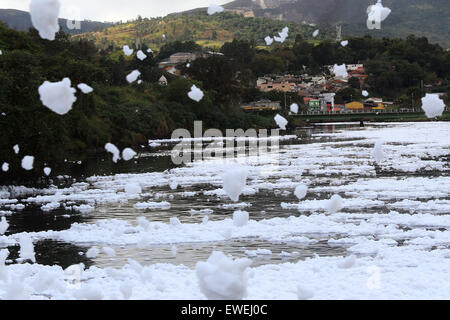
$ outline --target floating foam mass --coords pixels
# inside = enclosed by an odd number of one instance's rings
[[[122,156],[123,160],[128,161],[134,158],[137,154],[133,149],[129,148],[125,148],[122,153]]]
[[[248,171],[247,169],[241,167],[237,167],[227,171],[223,176],[223,188],[226,193],[232,201],[237,202],[245,187],[247,183]]]
[[[233,215],[233,220],[234,226],[238,227],[242,227],[248,224],[249,218],[249,213],[245,211],[235,211]]]
[[[93,88],[83,83],[81,83],[77,86],[84,94],[88,94],[94,91]]]
[[[137,53],[137,58],[142,61],[146,59],[147,58],[147,54],[146,56],[142,51],[143,50],[139,50]]]
[[[60,0],[32,0],[30,4],[29,9],[32,24],[38,31],[41,38],[46,39],[52,41],[55,39],[55,34],[59,31],[60,27],[58,22],[58,18],[60,10]]]
[[[343,199],[338,195],[333,195],[330,200],[326,203],[325,208],[329,213],[335,213],[339,211],[343,208]]]
[[[281,130],[287,130],[286,125],[287,127],[288,122],[289,121],[280,115],[278,113],[274,118],[275,121],[277,125],[278,125]]]
[[[133,54],[134,50],[132,49],[130,49],[128,45],[126,45],[123,47],[123,51],[126,56],[131,56]]]
[[[194,85],[191,87],[191,91],[188,93],[188,97],[192,100],[197,101],[195,102],[200,102],[203,98],[204,97],[204,93],[198,88]]]
[[[333,69],[333,73],[334,73],[336,77],[340,77],[345,79],[349,77],[348,76],[347,69],[345,64],[339,65],[335,64]]]
[[[33,169],[34,161],[34,157],[32,156],[25,156],[22,160],[22,168],[28,171],[32,170]]]
[[[217,13],[220,13],[224,11],[224,8],[221,6],[214,4],[210,4],[210,6],[209,6],[207,11],[208,15],[213,15]]]
[[[54,112],[60,115],[67,114],[72,108],[73,103],[77,100],[76,95],[75,97],[76,90],[71,87],[71,82],[69,78],[64,78],[62,81],[53,83],[46,80],[38,89],[42,103],[45,106]]]
[[[136,81],[137,79],[141,74],[138,70],[135,70],[133,71],[129,74],[127,75],[126,80],[130,83],[132,83]]]
[[[426,94],[426,95],[422,100],[422,108],[425,112],[427,117],[429,118],[433,118],[437,117],[442,116],[443,113],[445,108],[445,105],[442,99],[440,99],[438,94]]]
[[[243,300],[247,295],[247,289],[249,276],[247,268],[251,265],[252,261],[246,258],[234,260],[223,253],[215,251],[206,262],[198,262],[196,266],[196,273],[201,291],[209,300]]]
[[[118,160],[120,160],[120,152],[118,148],[113,144],[111,143],[107,143],[105,146],[105,150],[113,155],[113,159],[112,159],[114,163],[117,163]]]
[[[301,200],[305,198],[307,194],[308,188],[306,185],[302,184],[297,186],[294,193],[296,197],[300,200]]]

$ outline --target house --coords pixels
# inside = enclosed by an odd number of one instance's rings
[[[335,104],[334,109],[335,112],[341,112],[345,111],[345,105],[337,104]]]
[[[321,110],[321,104],[320,100],[315,98],[309,97],[305,97],[304,99],[304,103],[307,105],[308,109],[308,111],[313,112],[320,112]]]
[[[163,75],[158,81],[159,84],[162,85],[166,86],[168,85],[168,81],[166,77]]]
[[[335,101],[334,97],[337,95],[334,93],[323,93],[319,95],[319,98],[321,106],[322,111],[326,111],[330,112],[335,111],[334,109],[335,105]]]
[[[192,53],[188,52],[179,52],[172,54],[169,58],[162,60],[159,64],[159,68],[174,67],[179,64],[188,63],[200,58],[207,57],[207,54],[205,54],[201,52]]]
[[[298,87],[296,83],[285,81],[269,81],[265,83],[262,83],[256,88],[263,92],[277,91],[286,92],[298,92]]]
[[[356,111],[363,111],[364,109],[364,104],[360,102],[353,102],[345,104],[345,110]]]

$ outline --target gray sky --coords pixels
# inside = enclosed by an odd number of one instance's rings
[[[111,21],[126,20],[136,18],[138,14],[144,17],[153,17],[164,16],[170,13],[177,12],[202,7],[206,7],[213,3],[220,5],[232,1],[228,0],[60,0],[61,4],[61,18],[80,19],[87,19],[101,21]],[[31,0],[0,0],[0,9],[17,9],[27,11]]]

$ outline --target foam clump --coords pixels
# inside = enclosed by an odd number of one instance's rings
[[[242,167],[238,167],[230,170],[226,172],[223,176],[223,188],[226,193],[232,201],[237,202],[245,187],[247,182],[248,174],[249,174],[248,170]]]
[[[188,93],[188,97],[192,100],[197,101],[195,102],[200,102],[203,98],[204,97],[204,93],[198,88],[194,85],[191,87],[191,91]]]
[[[55,35],[60,29],[58,18],[60,11],[60,0],[32,0],[29,6],[29,10],[33,27],[37,29],[41,38],[46,39],[51,41],[55,40]]]
[[[234,260],[230,257],[228,257],[222,252],[215,251],[206,262],[198,262],[196,266],[196,273],[201,291],[209,300],[243,300],[247,295],[247,289],[249,276],[248,269],[252,262],[251,260],[246,258]]]
[[[425,112],[427,117],[429,118],[433,118],[437,117],[442,116],[443,113],[445,108],[445,105],[442,99],[440,99],[438,94],[426,94],[426,95],[422,100],[422,108]]]
[[[325,207],[328,212],[331,213],[335,213],[339,211],[343,208],[343,198],[338,195],[333,195],[329,201],[327,202]]]
[[[294,193],[296,197],[300,200],[301,200],[305,198],[307,194],[308,188],[306,185],[302,184],[297,186]]]
[[[69,78],[65,78],[59,82],[52,82],[46,81],[39,87],[38,91],[40,95],[40,98],[44,106],[45,106],[54,112],[60,115],[64,115],[68,113],[72,108],[73,103],[77,100],[76,95],[75,97],[76,90],[71,87],[71,81]]]
[[[207,11],[208,15],[213,15],[217,13],[220,13],[224,11],[224,8],[221,6],[214,4],[210,4],[210,6],[209,6]]]
[[[242,227],[247,225],[249,220],[249,213],[245,211],[235,211],[233,215],[233,220],[234,226],[238,227]]]
[[[287,127],[288,122],[289,121],[280,115],[278,113],[274,118],[275,121],[277,125],[278,125],[281,130],[287,130],[286,125]]]

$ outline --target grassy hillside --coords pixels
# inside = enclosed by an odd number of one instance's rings
[[[262,18],[248,18],[232,13],[226,13],[210,16],[203,10],[196,11],[184,14],[172,15],[163,18],[145,19],[139,19],[130,23],[118,24],[99,32],[91,32],[76,36],[74,38],[85,38],[93,41],[99,46],[105,48],[111,45],[118,46],[135,43],[136,39],[140,39],[141,43],[156,49],[169,42],[193,40],[204,47],[217,48],[222,46],[224,42],[228,42],[234,39],[243,40],[255,40],[258,45],[265,45],[264,37],[277,35],[287,25],[290,29],[290,39],[293,40],[298,33],[306,39],[312,39],[312,34],[315,28],[305,25]],[[324,29],[319,37],[321,39],[334,36]]]

